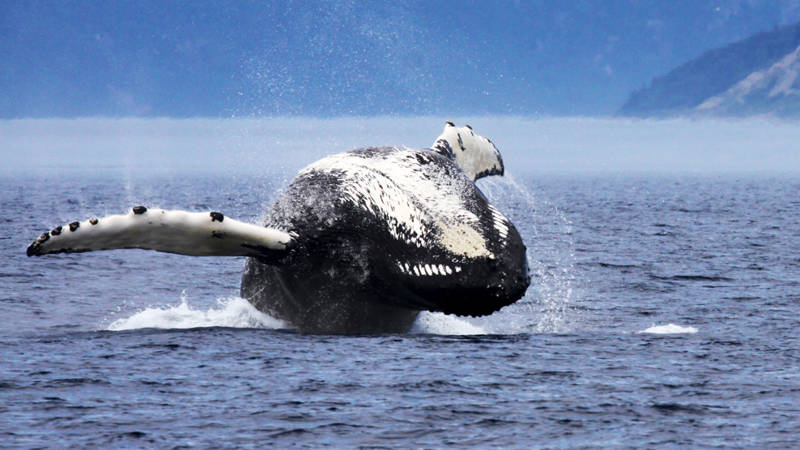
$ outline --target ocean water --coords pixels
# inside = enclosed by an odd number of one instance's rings
[[[507,177],[482,180],[478,185],[517,226],[527,244],[533,282],[525,298],[487,318],[469,319],[424,312],[410,334],[371,336],[311,336],[297,334],[238,297],[243,258],[197,258],[133,250],[28,258],[24,248],[43,231],[73,220],[121,212],[134,205],[194,210],[214,210],[255,223],[293,172],[257,174],[166,171],[145,171],[123,165],[102,169],[46,169],[4,174],[0,181],[2,207],[0,291],[0,441],[4,447],[328,446],[333,447],[797,447],[800,439],[800,176],[757,174],[545,174],[511,168]]]

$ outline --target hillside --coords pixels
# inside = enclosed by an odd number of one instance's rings
[[[738,116],[758,114],[769,114],[779,116],[800,116],[800,84],[797,79],[800,74],[800,46],[792,52],[768,68],[751,74],[721,94],[708,99],[695,108],[696,112],[702,114],[725,115],[734,115]]]
[[[780,115],[793,115],[800,109],[800,99],[792,89],[798,68],[796,51],[800,45],[800,23],[757,34],[721,48],[709,51],[662,76],[656,78],[646,87],[633,92],[620,110],[620,115],[645,117],[656,116],[707,114],[716,115],[743,115],[769,113]]]

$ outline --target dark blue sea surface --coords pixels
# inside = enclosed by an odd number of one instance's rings
[[[46,170],[0,178],[0,248],[4,263],[0,271],[0,438],[3,447],[220,447],[586,447],[798,447],[800,437],[800,177],[788,175],[546,175],[522,174],[478,183],[491,200],[515,222],[528,246],[533,283],[523,300],[487,318],[469,319],[424,313],[409,335],[319,336],[297,334],[238,298],[243,258],[197,258],[135,250],[27,258],[24,248],[43,231],[74,220],[122,212],[135,205],[204,211],[213,209],[255,223],[286,181],[285,177],[162,172],[152,176],[132,170],[109,169],[92,172]]]

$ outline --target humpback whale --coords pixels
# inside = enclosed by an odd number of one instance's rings
[[[216,212],[188,212],[136,206],[127,213],[69,223],[44,233],[27,248],[28,256],[113,249],[135,248],[197,256],[248,256],[242,278],[240,294],[259,310],[283,320],[302,333],[400,333],[408,331],[421,310],[471,316],[487,315],[522,298],[530,283],[525,246],[515,226],[487,199],[474,182],[482,177],[504,174],[503,158],[491,140],[475,133],[470,126],[457,127],[449,120],[431,148],[368,147],[326,157],[302,169],[267,213],[263,226],[245,223]]]

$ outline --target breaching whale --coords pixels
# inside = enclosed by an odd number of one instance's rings
[[[524,243],[514,225],[486,199],[474,182],[481,177],[505,173],[501,155],[490,139],[475,134],[470,126],[458,127],[449,121],[431,148],[381,147],[364,148],[326,157],[302,169],[267,213],[263,226],[240,222],[217,212],[192,212],[134,207],[128,213],[66,224],[43,234],[27,248],[28,256],[113,249],[135,248],[197,256],[249,256],[242,278],[241,295],[260,310],[285,321],[302,333],[388,333],[407,332],[421,310],[473,316],[487,315],[522,298],[530,283]]]

